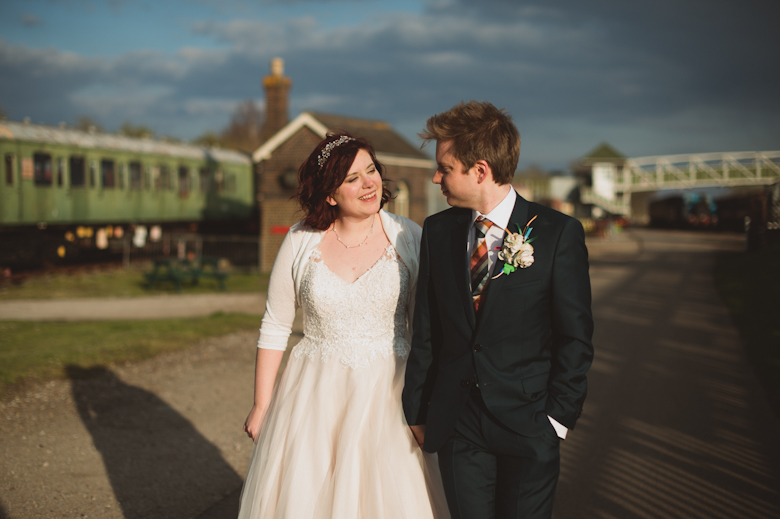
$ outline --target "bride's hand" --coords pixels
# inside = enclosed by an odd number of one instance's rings
[[[243,431],[254,441],[256,441],[260,431],[265,414],[266,409],[261,409],[253,405],[252,409],[247,417],[243,426]]]
[[[417,442],[419,447],[422,448],[424,441],[425,429],[425,425],[411,425],[410,428],[414,437]]]

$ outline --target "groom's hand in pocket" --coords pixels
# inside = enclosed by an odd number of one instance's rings
[[[414,437],[417,442],[418,446],[422,448],[424,441],[425,429],[425,425],[411,425],[410,428]]]

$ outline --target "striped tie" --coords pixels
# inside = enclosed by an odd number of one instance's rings
[[[489,279],[489,268],[487,247],[485,237],[488,230],[494,223],[480,215],[474,223],[475,229],[475,241],[470,264],[472,295],[475,313],[479,311],[483,295],[483,291]]]

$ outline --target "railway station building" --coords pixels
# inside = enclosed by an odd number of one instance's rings
[[[337,128],[366,139],[374,146],[378,160],[385,166],[387,185],[394,197],[384,208],[389,211],[409,218],[421,225],[427,215],[442,209],[439,188],[431,183],[435,162],[399,134],[387,122],[307,111],[301,113],[289,122],[287,117],[288,95],[292,81],[283,76],[281,60],[272,61],[271,74],[262,81],[266,92],[266,127],[263,133],[269,137],[252,155],[256,176],[256,196],[259,209],[260,227],[261,270],[269,271],[289,227],[304,217],[294,197],[297,187],[297,170],[330,128]]]

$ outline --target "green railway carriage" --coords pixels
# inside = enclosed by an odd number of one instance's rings
[[[73,223],[198,221],[208,219],[248,217],[253,202],[250,158],[235,151],[203,148],[193,145],[107,134],[95,134],[72,129],[11,122],[0,122],[0,155],[3,161],[3,177],[0,182],[0,225]]]
[[[76,129],[6,121],[0,121],[0,238],[5,243],[19,242],[19,236],[35,234],[34,230],[56,231],[58,239],[84,226],[94,229],[121,226],[127,229],[136,225],[157,226],[164,229],[183,228],[191,229],[220,222],[249,221],[255,209],[252,163],[248,156],[232,150],[208,149],[190,144],[81,131]],[[0,265],[9,263],[0,258]]]

